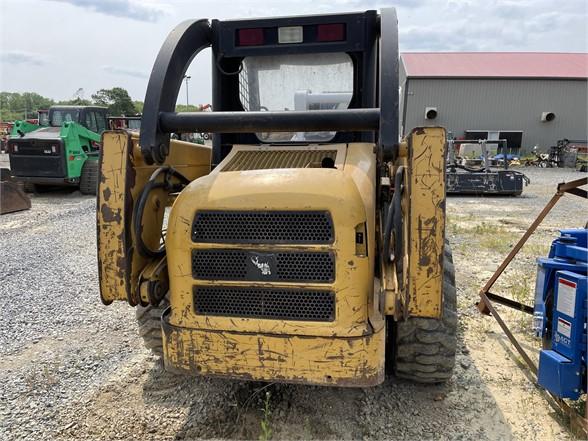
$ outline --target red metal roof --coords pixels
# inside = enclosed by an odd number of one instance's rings
[[[541,53],[519,52],[486,52],[438,53],[413,52],[400,54],[408,77],[500,77],[541,78],[588,78],[588,53]]]

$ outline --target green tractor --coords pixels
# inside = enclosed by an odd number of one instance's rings
[[[40,186],[78,186],[83,194],[96,194],[98,181],[98,159],[102,133],[107,127],[107,111],[106,107],[90,106],[52,106],[49,110],[45,121],[40,120],[38,125],[23,121],[16,121],[11,132],[8,146],[11,174],[19,181],[23,182],[27,191],[34,191]]]

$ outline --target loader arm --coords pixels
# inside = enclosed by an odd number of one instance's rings
[[[150,265],[157,264],[162,257],[152,256],[140,249],[134,224],[134,213],[140,196],[153,173],[161,166],[147,165],[141,153],[137,135],[124,131],[108,131],[103,134],[103,144],[100,157],[100,176],[97,199],[97,236],[100,288],[101,298],[106,305],[115,300],[127,300],[132,306],[148,303],[148,298],[141,299],[140,275]],[[210,172],[211,149],[206,146],[173,140],[173,149],[163,165],[174,169],[189,180],[193,180]],[[143,241],[150,250],[160,248],[165,207],[169,205],[169,192],[161,186],[146,196],[140,223]],[[162,182],[164,175],[156,181]]]

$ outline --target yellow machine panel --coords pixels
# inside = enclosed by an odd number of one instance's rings
[[[443,268],[443,260],[445,228],[445,129],[437,127],[415,128],[409,137],[409,186],[410,190],[409,233],[409,316],[438,318],[442,315]]]
[[[169,270],[171,311],[164,317],[166,363],[179,369],[198,366],[198,372],[239,376],[249,373],[259,379],[281,378],[293,381],[365,385],[381,381],[383,373],[384,320],[374,315],[373,287],[375,248],[374,192],[375,156],[372,143],[343,145],[309,146],[292,150],[269,147],[237,146],[212,173],[193,182],[179,195],[170,214],[166,244]],[[334,230],[333,239],[324,243],[291,243],[274,238],[267,243],[245,243],[240,239],[252,234],[245,217],[255,214],[270,222],[273,214],[298,216],[328,214]],[[244,217],[233,228],[244,228],[234,241],[195,239],[196,216],[209,213],[227,221],[238,212]],[[280,274],[280,260],[292,255],[297,256],[286,273],[304,265],[304,260],[319,255],[330,255],[333,268],[332,279],[292,280]],[[213,274],[208,266],[220,259],[244,253],[262,269],[267,263],[267,280],[259,274],[243,273],[235,279],[238,269],[223,266]],[[324,317],[315,311],[303,311],[312,307],[312,299],[332,294],[332,312]],[[269,300],[274,293],[294,298],[308,295],[309,305],[297,304],[282,305],[280,299]],[[266,309],[275,308],[273,313],[251,312],[255,295],[266,295]],[[269,229],[279,236],[281,228],[254,224],[251,228]],[[353,361],[346,356],[329,358],[342,351],[353,351]],[[219,222],[209,234],[217,234],[224,226]],[[325,157],[330,160],[328,169],[320,166]],[[311,227],[320,230],[319,220],[312,220]],[[267,370],[271,358],[266,354],[274,354],[273,367]],[[199,301],[209,308],[208,312],[200,310]],[[331,380],[324,380],[327,366]],[[275,265],[277,278],[270,278]],[[211,364],[214,359],[224,361],[216,365]],[[240,299],[241,292],[248,296],[246,300]],[[208,345],[214,350],[202,351]],[[317,303],[316,308],[329,308]],[[224,295],[226,304],[220,304]]]
[[[176,373],[210,375],[252,380],[283,381],[297,383],[365,387],[380,384],[384,379],[385,328],[381,328],[368,336],[342,338],[294,335],[261,334],[179,328],[170,325],[165,316],[163,325],[164,339],[164,349],[166,369]]]

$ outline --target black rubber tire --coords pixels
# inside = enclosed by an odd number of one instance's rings
[[[458,319],[457,314],[457,302],[455,280],[455,272],[451,249],[447,241],[444,248],[443,315],[441,319],[419,318],[411,318],[395,324],[395,333],[394,362],[394,370],[397,377],[408,379],[421,383],[441,383],[450,380],[455,363],[457,342],[456,336]]]
[[[23,182],[23,189],[25,193],[36,193],[36,185],[32,183],[28,182]]]
[[[80,178],[80,191],[82,194],[93,195],[97,195],[98,185],[99,165],[98,160],[92,159],[87,159],[84,163],[82,167]]]
[[[163,341],[161,327],[161,317],[164,311],[169,306],[169,302],[166,296],[157,307],[150,305],[146,307],[136,306],[136,317],[138,324],[138,328],[139,334],[143,340],[144,346],[152,352],[154,356],[163,357]]]

